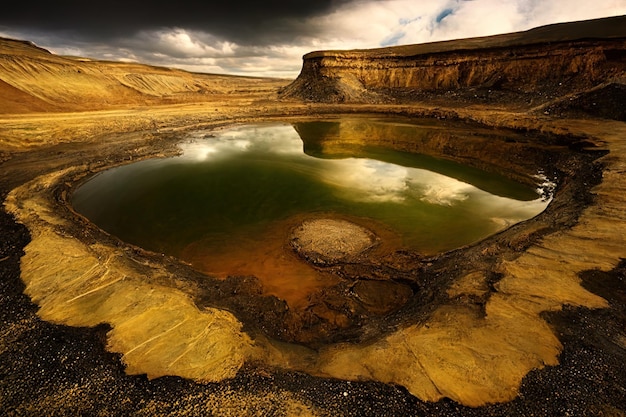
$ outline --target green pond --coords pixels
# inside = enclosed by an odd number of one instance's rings
[[[341,119],[284,124],[268,123],[230,127],[224,130],[194,132],[181,144],[182,154],[176,157],[141,161],[101,172],[81,185],[73,194],[72,203],[75,209],[101,228],[125,241],[153,251],[169,254],[199,266],[201,270],[226,274],[238,262],[248,264],[252,269],[268,262],[268,257],[285,256],[284,243],[295,220],[308,217],[340,216],[366,226],[371,223],[374,231],[384,229],[397,240],[395,245],[430,254],[452,249],[478,241],[510,225],[532,217],[544,210],[549,201],[535,189],[500,176],[456,163],[423,155],[400,152],[369,144],[366,137],[359,138],[359,129],[350,133],[350,140],[343,140],[340,134],[329,134],[342,130]],[[420,135],[421,125],[383,120],[358,119],[350,125],[363,127],[362,134],[382,128],[386,135]],[[231,258],[222,271],[215,264]]]

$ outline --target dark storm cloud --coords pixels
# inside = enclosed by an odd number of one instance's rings
[[[288,0],[269,0],[252,2],[230,1],[201,1],[175,0],[164,2],[118,2],[102,1],[92,2],[83,1],[48,1],[33,5],[25,2],[22,7],[5,8],[0,15],[0,27],[21,29],[39,32],[57,32],[69,37],[72,33],[79,34],[83,40],[92,40],[116,38],[131,36],[141,31],[170,27],[176,27],[207,32],[219,37],[226,38],[243,45],[250,44],[271,43],[286,36],[305,35],[310,31],[302,22],[308,18],[324,14],[354,0],[320,0],[310,1]]]
[[[175,0],[154,2],[65,0],[40,2],[12,0],[11,8],[7,4],[0,13],[0,36],[28,40],[59,55],[70,55],[117,61],[130,61],[200,72],[270,76],[294,78],[300,70],[303,55],[314,50],[333,49],[357,49],[446,40],[524,30],[545,24],[624,14],[626,10],[626,0],[506,0],[272,0],[249,2],[238,0],[205,1]]]

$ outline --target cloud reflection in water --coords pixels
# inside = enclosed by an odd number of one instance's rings
[[[159,252],[176,254],[193,242],[213,242],[218,250],[224,237],[240,236],[244,240],[255,239],[273,224],[281,224],[291,217],[331,213],[383,224],[399,236],[405,246],[427,253],[434,253],[477,241],[510,225],[537,215],[545,209],[548,201],[528,189],[523,200],[505,197],[470,184],[475,177],[497,190],[524,187],[508,180],[456,164],[451,169],[449,160],[438,167],[436,159],[429,159],[427,166],[435,166],[438,172],[423,169],[420,157],[387,150],[365,151],[360,130],[347,141],[331,132],[325,136],[316,136],[315,126],[311,126],[305,143],[293,126],[280,124],[260,124],[234,127],[220,131],[201,131],[193,133],[181,147],[181,157],[139,162],[107,171],[89,181],[75,193],[73,203],[78,210],[106,230],[130,242]],[[394,134],[387,124],[382,123],[385,133]],[[369,122],[364,128],[377,128]],[[385,161],[402,161],[399,165]],[[443,175],[450,171],[455,177]]]
[[[189,160],[205,161],[212,158],[227,158],[246,153],[268,156],[289,156],[290,162],[299,166],[301,172],[307,172],[338,188],[342,197],[364,202],[386,202],[403,203],[409,200],[418,200],[431,204],[450,206],[468,199],[470,195],[478,197],[487,205],[492,204],[497,200],[502,199],[501,205],[510,199],[491,195],[478,189],[472,185],[444,175],[422,169],[406,167],[372,159],[364,158],[322,159],[304,154],[302,141],[292,126],[272,126],[271,130],[256,126],[243,126],[229,129],[214,136],[208,137],[202,132],[193,133],[190,141],[182,145],[184,159]]]

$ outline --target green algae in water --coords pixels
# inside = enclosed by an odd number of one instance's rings
[[[184,258],[185,248],[201,241],[207,251],[223,251],[225,247],[263,245],[267,229],[294,216],[334,213],[384,224],[399,236],[404,246],[428,254],[448,250],[477,241],[506,227],[534,216],[544,210],[548,202],[533,189],[502,177],[452,162],[367,145],[366,137],[362,142],[357,152],[325,153],[323,139],[316,143],[308,138],[329,127],[323,122],[301,122],[296,125],[264,124],[234,127],[211,135],[199,131],[182,145],[183,155],[173,158],[143,161],[105,171],[86,182],[74,193],[72,203],[75,209],[104,230],[130,243],[152,250]],[[377,124],[393,135],[394,124],[363,119],[358,122],[374,130]],[[420,127],[397,124],[397,128],[419,131]]]

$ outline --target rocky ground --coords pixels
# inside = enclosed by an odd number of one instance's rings
[[[21,112],[0,115],[0,196],[7,204],[0,213],[0,408],[4,415],[146,415],[493,416],[624,416],[626,412],[626,269],[624,201],[626,124],[597,117],[614,111],[610,104],[603,113],[590,114],[584,103],[577,107],[507,108],[508,98],[472,100],[471,94],[448,104],[441,96],[403,104],[347,104],[327,105],[278,100],[277,89],[285,81],[252,82],[246,80],[240,89],[218,90],[204,99],[179,97],[174,105],[152,98],[158,105],[143,107],[138,98],[103,109],[58,113],[58,108],[20,94]],[[217,290],[200,286],[197,273],[171,259],[164,259],[115,240],[75,217],[67,207],[67,192],[81,175],[142,158],[173,155],[184,131],[265,120],[283,120],[357,113],[428,117],[444,122],[452,119],[489,130],[497,127],[523,134],[534,150],[521,156],[558,173],[559,184],[553,201],[543,214],[475,245],[429,258],[405,252],[367,262],[333,258],[330,267],[350,282],[359,277],[400,279],[414,293],[404,306],[340,336],[350,342],[294,352],[275,340],[281,326],[271,315],[274,304],[252,292],[233,298],[232,281]],[[196,312],[216,306],[231,311],[257,343],[237,371],[220,380],[153,374],[136,367],[131,354],[135,349],[115,348],[114,342],[124,342],[116,316],[106,320],[77,317],[64,295],[35,292],[36,285],[63,287],[62,274],[73,284],[102,262],[76,271],[73,263],[89,257],[82,253],[117,256],[120,265],[108,266],[102,275],[140,271],[135,286],[149,281],[153,289],[188,290]],[[500,169],[525,166],[510,157]],[[422,384],[410,381],[421,374],[420,367],[429,375]],[[504,154],[496,145],[480,158]],[[124,304],[125,292],[107,298]],[[85,283],[81,294],[98,293]],[[297,352],[312,356],[300,364]],[[172,82],[158,84],[171,94]],[[220,305],[217,295],[230,294]],[[559,118],[546,109],[560,109]],[[420,389],[432,383],[433,391]],[[147,315],[142,323],[153,323]]]

